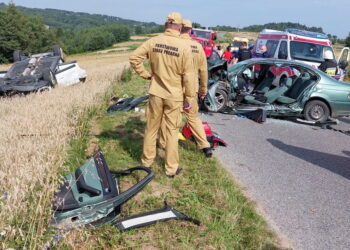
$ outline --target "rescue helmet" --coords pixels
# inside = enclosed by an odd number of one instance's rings
[[[324,59],[334,60],[332,59],[334,59],[332,51],[328,50],[324,51]]]

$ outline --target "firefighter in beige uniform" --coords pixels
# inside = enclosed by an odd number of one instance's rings
[[[167,18],[165,25],[166,31],[161,35],[150,39],[141,45],[130,57],[130,62],[135,71],[143,78],[151,80],[149,92],[149,100],[146,113],[146,118],[147,122],[145,132],[143,147],[143,152],[141,161],[144,166],[150,166],[153,162],[156,155],[156,141],[163,115],[167,126],[165,134],[166,139],[165,152],[165,163],[166,175],[171,176],[175,176],[179,171],[178,164],[179,160],[178,151],[178,131],[181,124],[181,110],[185,104],[187,111],[191,109],[191,104],[195,94],[192,84],[195,77],[194,71],[193,58],[191,51],[187,44],[180,37],[180,33],[182,26],[182,18],[180,14],[176,13],[170,13]],[[143,62],[145,59],[149,59],[152,73],[148,72],[144,67]]]
[[[205,54],[201,44],[193,40],[190,36],[192,28],[192,21],[183,19],[183,26],[181,34],[181,38],[184,39],[187,44],[191,49],[194,59],[195,72],[196,76],[195,80],[192,84],[195,92],[199,94],[200,98],[204,98],[207,93],[207,85],[208,77],[207,62]],[[199,147],[207,157],[212,157],[212,151],[210,145],[208,141],[201,121],[198,116],[198,110],[199,110],[197,97],[198,95],[196,93],[196,97],[191,104],[192,109],[188,111],[190,112],[185,112],[185,116],[190,127],[194,137]],[[161,131],[159,141],[161,147],[164,147],[165,143],[165,134],[166,125],[164,121],[161,127]],[[200,78],[200,84],[198,84],[198,73]]]

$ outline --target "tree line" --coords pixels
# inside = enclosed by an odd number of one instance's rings
[[[130,31],[126,26],[116,25],[105,25],[103,26],[95,27],[76,30],[64,30],[59,36],[60,40],[63,44],[64,51],[69,54],[80,53],[89,51],[93,51],[109,47],[116,43],[129,40],[130,36]]]
[[[289,22],[281,22],[279,23],[269,23],[262,25],[252,25],[245,27],[241,28],[229,26],[222,25],[213,27],[213,29],[218,31],[235,32],[243,31],[250,32],[260,32],[264,29],[271,29],[278,30],[282,31],[288,28],[292,28],[309,31],[321,33],[325,33],[321,27],[308,27],[308,26],[297,23]],[[332,41],[333,44],[337,43],[344,44],[347,46],[350,46],[350,32],[348,36],[346,39],[341,39],[336,36],[337,35],[327,34],[328,38]]]
[[[348,47],[350,47],[350,32],[349,34],[345,40],[345,45]]]
[[[322,28],[320,27],[308,27],[308,26],[297,23],[289,22],[281,22],[277,23],[274,22],[261,25],[252,25],[245,27],[242,28],[229,26],[218,26],[214,27],[214,30],[218,30],[222,31],[233,32],[243,31],[250,32],[260,32],[264,29],[271,29],[278,30],[282,31],[288,28],[293,28],[297,29],[310,31],[315,32],[324,33]]]
[[[145,23],[101,15],[94,15],[56,10],[45,10],[17,7],[13,4],[5,5],[0,3],[0,63],[6,63],[12,61],[13,51],[20,50],[26,53],[36,53],[51,50],[55,44],[60,44],[67,54],[79,53],[101,49],[112,46],[115,43],[129,40],[131,34],[161,33],[164,29],[163,25],[158,25],[154,23]],[[322,28],[312,27],[289,22],[285,23],[271,23],[263,25],[252,25],[239,30],[244,31],[252,31],[259,32],[265,28],[283,30],[286,28],[295,28],[318,32],[323,32]],[[47,26],[43,16],[30,15],[26,13],[45,13],[48,11],[52,16],[49,22],[54,26]],[[334,42],[340,42],[350,46],[350,34],[345,40],[341,40],[336,37],[329,34],[330,39]],[[238,29],[230,26],[217,26],[213,29],[223,31],[238,31]],[[59,13],[63,14],[67,17],[62,17],[60,21],[66,24],[59,23],[57,17]],[[122,25],[115,23],[119,20],[132,26]],[[88,22],[82,22],[77,15],[81,17]],[[200,27],[200,23],[194,23],[195,27]],[[78,22],[86,24],[75,26]],[[51,15],[46,14],[47,18]],[[109,18],[113,21],[108,22]],[[21,11],[25,10],[25,14]]]
[[[115,43],[129,40],[130,36],[130,31],[128,27],[121,25],[112,24],[95,27],[72,29],[66,29],[58,27],[50,27],[45,25],[41,17],[26,15],[20,12],[14,4],[9,4],[6,9],[0,11],[0,63],[7,63],[12,61],[13,51],[20,50],[24,53],[38,53],[52,50],[54,44],[61,44],[66,54],[79,53],[101,49],[111,46]]]
[[[137,29],[143,29],[145,33],[152,33],[152,29],[153,30],[159,29],[159,25],[153,22],[141,22],[133,20],[124,19],[119,17],[105,15],[84,13],[80,12],[76,12],[63,10],[51,9],[47,9],[29,8],[20,6],[16,6],[19,11],[27,15],[32,15],[41,17],[46,25],[52,27],[75,30],[85,28],[87,28],[113,24],[122,25],[129,27],[131,33],[133,33],[137,27]],[[7,5],[3,3],[0,3],[0,9],[6,9]]]
[[[0,11],[0,62],[2,63],[12,61],[13,50],[21,50],[26,53],[34,53],[49,49],[54,44],[58,42],[54,32],[50,30],[43,24],[41,19],[37,17],[25,16],[18,12],[14,5],[9,5],[5,11]]]

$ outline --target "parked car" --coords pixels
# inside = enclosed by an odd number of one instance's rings
[[[324,121],[331,117],[350,115],[350,83],[342,82],[338,81],[319,70],[307,64],[300,62],[288,60],[265,58],[254,58],[236,64],[226,69],[225,79],[211,79],[209,82],[209,88],[207,97],[204,103],[206,108],[210,111],[219,112],[228,107],[235,113],[243,113],[259,109],[266,109],[268,116],[279,116],[283,117],[288,116],[302,117],[307,120],[316,121]],[[288,71],[289,75],[282,80],[278,76],[281,71]],[[217,60],[217,64],[222,64],[221,60]]]
[[[54,47],[53,51],[27,56],[23,55],[20,51],[15,51],[13,57],[14,63],[9,70],[0,72],[0,95],[26,94],[32,92],[38,92],[49,89],[56,85],[70,85],[85,81],[87,76],[86,71],[80,68],[76,61],[64,62],[63,53],[62,49],[58,45]]]

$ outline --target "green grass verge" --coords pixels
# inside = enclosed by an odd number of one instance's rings
[[[215,158],[211,159],[205,158],[192,141],[180,142],[180,164],[184,169],[183,175],[174,179],[170,179],[165,176],[162,157],[158,157],[152,168],[156,176],[146,188],[122,207],[122,216],[128,216],[156,209],[162,208],[165,200],[180,211],[201,221],[202,225],[198,227],[188,222],[172,221],[124,233],[120,233],[117,229],[109,225],[105,225],[95,229],[89,228],[72,232],[59,243],[58,248],[68,248],[76,246],[92,249],[141,248],[182,249],[206,248],[221,249],[278,249],[278,243],[275,236],[268,228],[266,222],[255,212],[253,203],[247,199],[233,182],[230,174],[223,169]],[[82,126],[82,136],[71,141],[67,164],[71,172],[89,158],[91,148],[101,148],[111,169],[118,170],[129,168],[139,165],[142,148],[143,132],[145,124],[143,113],[132,112],[109,115],[105,113],[107,103],[92,116],[87,116],[90,120],[89,126]],[[133,96],[143,95],[146,91],[149,83],[129,72],[128,71],[120,82],[116,83],[113,89],[113,94],[120,97],[124,95]],[[124,190],[135,182],[132,177],[122,179],[121,185]],[[94,136],[83,136],[88,133]]]
[[[134,45],[130,45],[128,46],[129,50],[135,50],[141,45],[139,44],[132,44]]]

